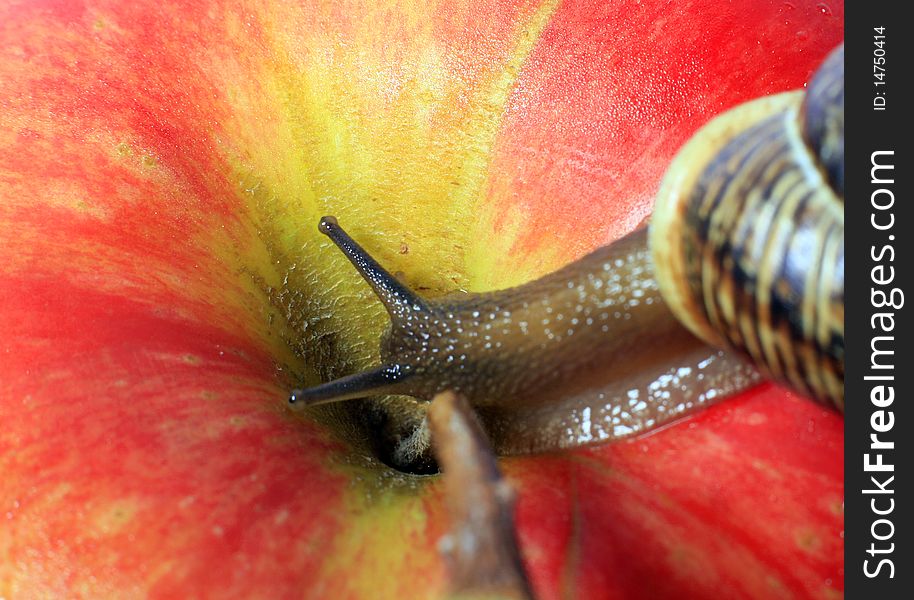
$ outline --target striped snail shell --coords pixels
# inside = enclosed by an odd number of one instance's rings
[[[688,142],[671,165],[657,199],[649,239],[661,292],[676,317],[694,333],[711,344],[732,348],[749,356],[762,371],[817,399],[831,403],[844,410],[844,118],[843,45],[823,63],[806,92],[794,92],[760,99],[741,106],[714,120]]]

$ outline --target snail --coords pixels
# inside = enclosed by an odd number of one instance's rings
[[[536,281],[505,290],[432,299],[421,298],[386,271],[330,217],[321,218],[319,229],[343,251],[385,306],[392,322],[380,342],[381,366],[292,393],[289,399],[294,408],[374,395],[403,395],[427,401],[440,391],[453,390],[465,396],[483,418],[496,450],[503,453],[533,452],[615,439],[651,430],[770,376],[843,411],[843,101],[843,45],[822,64],[807,92],[791,92],[750,102],[719,116],[692,138],[675,158],[660,188],[650,224]]]

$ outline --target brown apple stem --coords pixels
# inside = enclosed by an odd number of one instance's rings
[[[513,517],[514,493],[499,471],[493,450],[466,399],[449,390],[435,396],[428,411],[428,419],[435,456],[442,471],[447,501],[452,523],[449,533],[441,540],[440,547],[451,573],[452,598],[491,598],[532,599],[532,593],[519,553]]]

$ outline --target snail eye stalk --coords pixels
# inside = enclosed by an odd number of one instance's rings
[[[346,233],[334,216],[326,216],[320,219],[318,230],[329,237],[355,267],[385,307],[391,318],[394,327],[409,321],[412,316],[428,310],[424,301],[386,270]],[[395,393],[402,391],[400,384],[406,379],[406,370],[398,364],[385,364],[374,369],[347,376],[309,388],[292,390],[288,403],[298,408],[358,398],[376,394]]]
[[[394,321],[405,319],[409,314],[426,309],[425,302],[411,290],[401,283],[385,269],[348,235],[334,216],[326,216],[321,218],[318,229],[330,238],[359,272],[383,304]]]
[[[374,394],[391,393],[396,391],[396,386],[403,378],[403,374],[398,365],[384,365],[379,368],[354,374],[309,388],[292,390],[288,402],[298,408],[358,398]]]

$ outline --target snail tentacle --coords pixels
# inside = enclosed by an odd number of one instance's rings
[[[383,365],[378,368],[343,377],[335,380],[305,389],[296,389],[291,392],[289,398],[289,403],[298,408],[365,397],[365,396],[389,393],[397,393],[397,385],[403,380],[403,373],[398,365]]]
[[[318,227],[319,231],[327,235],[351,262],[381,301],[393,320],[407,320],[413,315],[427,310],[425,301],[387,271],[340,227],[336,218],[332,216],[321,217]]]
[[[428,308],[424,300],[406,286],[402,284],[345,232],[334,216],[325,216],[319,222],[318,229],[334,243],[354,266],[384,305],[391,319],[391,328],[400,331],[407,331],[413,328],[421,328],[420,322],[427,320]],[[410,373],[409,367],[391,361],[371,370],[351,375],[310,388],[292,390],[288,402],[298,408],[314,405],[365,397],[369,395],[400,393],[404,380]]]

